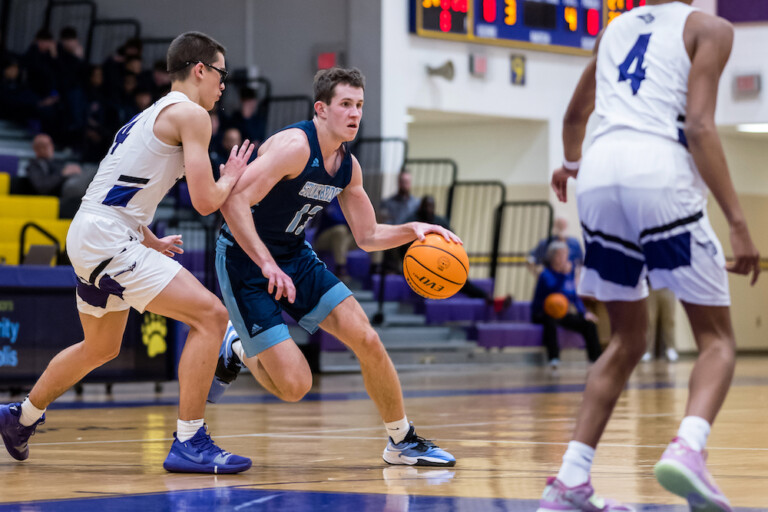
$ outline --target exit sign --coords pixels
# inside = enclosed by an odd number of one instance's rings
[[[733,91],[736,96],[754,96],[759,94],[761,89],[761,74],[743,74],[734,76]]]

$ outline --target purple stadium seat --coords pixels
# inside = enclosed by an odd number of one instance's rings
[[[400,301],[413,302],[420,301],[421,297],[411,290],[402,275],[386,274],[384,284],[384,300],[389,301]],[[379,285],[381,276],[379,274],[371,276],[371,285],[374,297],[378,299],[379,295]]]
[[[424,301],[424,313],[428,324],[438,324],[453,321],[463,321],[480,322],[489,320],[491,313],[490,307],[486,303],[484,299],[476,298],[467,298],[463,296],[457,296],[442,300],[434,300],[428,299]]]
[[[517,322],[496,322],[492,323],[477,323],[477,341],[479,346],[486,347],[533,347],[542,345],[542,326],[537,324]],[[584,339],[577,333],[560,328],[558,328],[558,340],[561,348],[584,348]]]
[[[311,343],[318,343],[321,351],[342,351],[347,350],[347,347],[334,336],[320,329],[316,333],[311,336]]]
[[[4,172],[10,174],[11,178],[17,176],[19,163],[19,159],[18,156],[12,155],[6,155],[0,154],[0,172]]]

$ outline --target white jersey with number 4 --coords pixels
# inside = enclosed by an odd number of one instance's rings
[[[685,144],[683,129],[687,102],[688,80],[691,64],[684,42],[683,33],[687,18],[695,9],[681,2],[674,2],[636,8],[619,16],[605,30],[601,39],[597,58],[595,111],[602,118],[595,132],[595,138],[618,129],[630,129],[662,136]]]
[[[154,126],[158,115],[165,108],[173,104],[191,101],[182,93],[174,90],[137,115],[118,131],[110,147],[84,197],[81,209],[96,213],[112,213],[136,226],[146,226],[151,223],[158,205],[176,181],[184,176],[183,154],[181,146],[173,146],[160,141],[154,133]]]

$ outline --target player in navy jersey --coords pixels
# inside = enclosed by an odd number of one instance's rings
[[[729,310],[728,271],[743,275],[752,274],[752,285],[759,275],[759,254],[752,241],[727,166],[714,121],[718,82],[731,50],[734,29],[727,21],[691,8],[691,0],[648,0],[646,5],[620,15],[601,33],[594,57],[582,75],[565,115],[563,134],[565,162],[553,175],[552,186],[561,202],[566,200],[566,180],[577,177],[577,201],[586,243],[586,255],[579,290],[580,295],[593,296],[606,303],[612,330],[611,343],[590,371],[576,427],[557,478],[549,478],[538,512],[587,511],[628,511],[631,507],[596,497],[589,478],[594,451],[627,380],[644,353],[647,324],[647,275],[653,288],[670,288],[684,305],[700,353],[690,376],[687,410],[676,435],[654,468],[657,479],[667,490],[688,499],[691,510],[731,511],[730,504],[707,471],[704,450],[711,426],[725,399],[734,371],[735,345]],[[728,265],[705,212],[709,190],[714,195],[728,222],[734,261]],[[600,119],[583,162],[579,162],[587,122],[593,109]]]
[[[250,459],[231,454],[214,445],[203,422],[208,382],[215,375],[216,353],[227,326],[227,313],[220,300],[170,256],[181,253],[181,236],[173,235],[158,239],[148,228],[159,202],[178,179],[186,175],[193,207],[204,216],[218,210],[243,172],[253,149],[247,142],[240,148],[234,147],[218,181],[214,181],[207,150],[212,133],[208,110],[212,109],[224,90],[225,62],[223,46],[205,34],[190,31],[175,38],[169,47],[167,61],[173,91],[133,118],[116,135],[72,223],[67,236],[67,251],[77,276],[77,306],[86,339],[63,350],[54,357],[23,403],[0,406],[0,433],[11,456],[20,461],[29,457],[28,439],[45,419],[44,410],[50,403],[93,370],[118,356],[130,308],[150,311],[188,324],[190,329],[179,364],[179,418],[171,449],[163,467],[171,472],[238,473],[251,467]]]
[[[378,224],[370,201],[362,185],[362,170],[345,143],[354,139],[360,126],[364,95],[364,78],[358,69],[333,69],[319,71],[315,77],[315,119],[289,126],[266,141],[221,210],[226,221],[218,241],[216,265],[220,285],[235,333],[230,331],[222,343],[219,366],[208,399],[215,402],[244,364],[267,390],[285,401],[299,401],[313,385],[309,365],[291,338],[281,316],[283,309],[311,333],[321,328],[337,337],[353,351],[359,360],[366,389],[377,406],[390,438],[382,457],[391,464],[454,466],[454,457],[416,434],[405,414],[401,388],[396,371],[380,339],[349,289],[327,269],[304,239],[304,226],[337,195],[358,247],[368,251],[378,251],[402,245],[435,232],[455,243],[462,243],[453,233],[440,226],[416,222],[400,225]]]

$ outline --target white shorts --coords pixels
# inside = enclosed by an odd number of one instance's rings
[[[148,304],[169,284],[182,267],[177,261],[141,244],[142,236],[138,228],[132,228],[122,219],[115,215],[110,215],[81,208],[76,215],[70,227],[67,237],[67,252],[78,278],[77,293],[77,311],[100,318],[107,313],[126,310],[132,307],[143,313]]]
[[[624,131],[605,135],[597,139],[584,157],[577,183],[578,209],[585,239],[586,254],[578,293],[605,301],[633,301],[645,298],[648,294],[646,275],[654,289],[669,288],[684,302],[712,306],[729,306],[730,300],[723,250],[709,223],[706,213],[707,191],[687,150],[678,143],[655,136]]]

